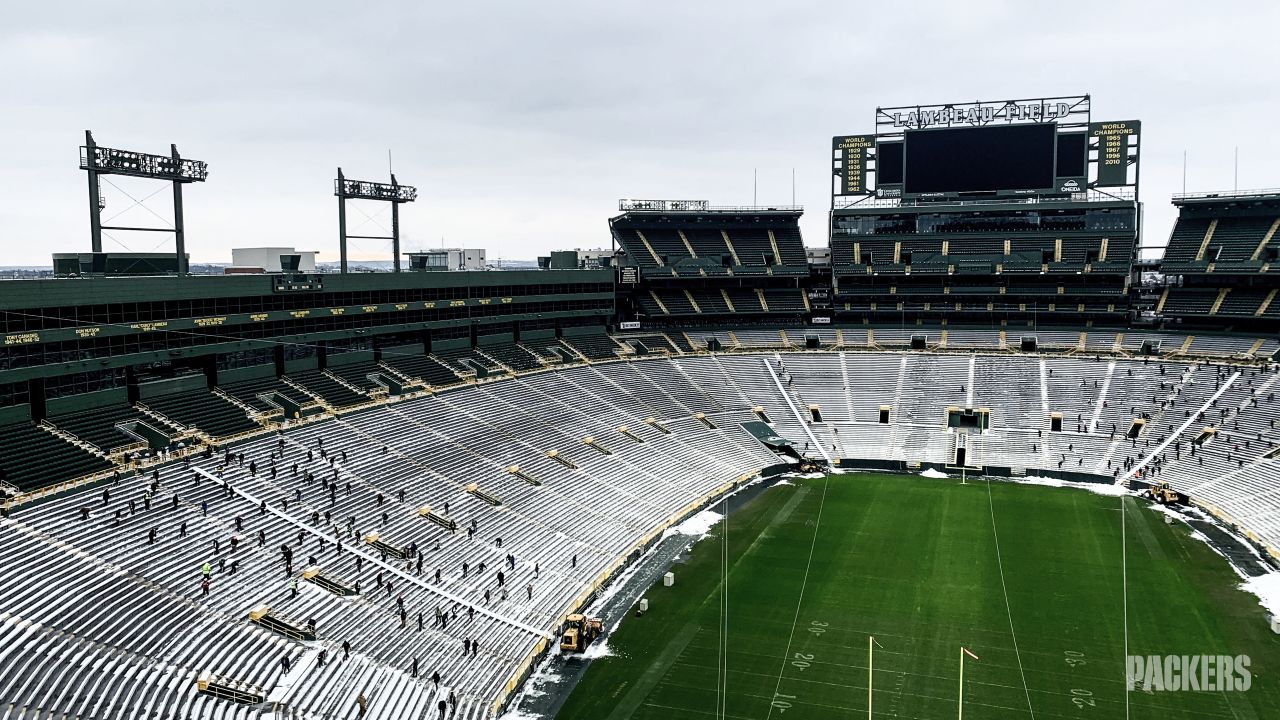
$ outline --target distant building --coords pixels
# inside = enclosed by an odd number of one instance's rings
[[[576,249],[572,250],[554,251],[548,256],[539,257],[539,266],[545,269],[597,269],[611,267],[614,251],[607,249],[595,249],[587,250]]]
[[[273,273],[285,272],[314,273],[316,269],[315,259],[318,251],[299,251],[291,247],[257,247],[255,248],[236,248],[232,250],[232,265],[238,272],[245,272],[255,268],[260,268],[262,272]]]
[[[484,249],[443,248],[439,249],[407,253],[410,260],[409,270],[414,271],[439,271],[482,270],[486,268],[486,254]]]

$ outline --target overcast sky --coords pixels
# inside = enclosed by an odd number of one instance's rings
[[[336,260],[335,167],[358,179],[386,179],[389,148],[399,181],[419,187],[419,200],[401,213],[404,250],[445,245],[484,247],[492,258],[530,259],[553,248],[608,246],[607,222],[622,197],[706,199],[721,205],[752,203],[752,168],[758,168],[760,203],[790,203],[793,167],[807,245],[825,245],[831,136],[872,131],[876,106],[1091,93],[1094,120],[1143,120],[1145,243],[1163,244],[1174,219],[1168,196],[1181,190],[1183,151],[1188,152],[1188,190],[1232,189],[1232,148],[1239,146],[1239,188],[1280,187],[1279,3],[957,2],[864,5],[851,2],[620,2],[190,3],[5,3],[0,12],[0,140],[4,149],[0,172],[0,265],[49,265],[51,252],[89,250],[87,192],[76,154],[86,128],[104,145],[162,153],[175,141],[184,155],[210,162],[210,180],[186,192],[188,248],[194,261],[229,261],[232,246],[283,244],[321,251],[321,260]],[[113,178],[104,215],[114,224],[161,224],[150,211],[129,206],[162,185]],[[351,233],[381,235],[390,222],[385,206],[366,203],[348,213]],[[114,233],[104,249],[142,251],[170,247],[168,235]],[[389,258],[389,244],[358,240],[353,258]],[[163,189],[146,206],[167,219],[169,196]]]

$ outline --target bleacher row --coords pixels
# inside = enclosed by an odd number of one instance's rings
[[[862,299],[850,300],[841,295],[833,305],[839,310],[865,313],[883,322],[905,313],[995,313],[1000,314],[1009,313],[1032,312],[1066,318],[1075,318],[1081,313],[1092,315],[1103,314],[1116,316],[1124,313],[1126,307],[1122,298],[1113,298],[1111,302],[1105,302],[1105,294],[1099,293],[1093,297],[1102,297],[1104,301],[1086,301],[1076,297],[1056,297],[1051,296],[1010,298],[1006,301],[994,302],[988,300],[966,301],[957,295],[937,296],[880,296],[879,300]]]
[[[999,237],[964,237],[959,241],[950,241],[942,237],[882,237],[874,235],[855,238],[836,237],[831,244],[833,266],[842,272],[864,273],[869,266],[884,274],[941,274],[994,274],[998,271],[1013,274],[1046,271],[1052,273],[1073,273],[1086,268],[1089,273],[1127,273],[1130,261],[1127,249],[1119,248],[1100,237],[1014,237],[1007,240]]]
[[[0,594],[7,612],[0,628],[0,682],[8,683],[1,712],[45,712],[74,717],[240,717],[248,714],[242,705],[196,692],[200,676],[223,678],[302,717],[352,716],[358,694],[366,696],[370,717],[422,716],[452,692],[461,718],[485,717],[505,686],[576,599],[662,522],[721,486],[779,460],[739,426],[754,417],[744,395],[718,400],[700,388],[725,381],[716,368],[691,368],[688,376],[653,363],[611,363],[514,378],[377,407],[299,427],[283,435],[283,455],[271,467],[278,440],[272,433],[234,445],[246,460],[226,463],[222,453],[196,460],[191,469],[167,465],[151,498],[148,477],[133,477],[18,507],[0,526],[0,547],[13,556],[42,560],[0,566]],[[320,639],[309,642],[274,634],[248,620],[249,612],[261,606],[300,625],[314,619]],[[422,563],[386,558],[359,540],[371,533],[397,549],[416,545]],[[301,575],[313,566],[356,594],[335,595]],[[32,666],[27,648],[48,648],[58,661]],[[293,572],[285,573],[281,544],[294,551]],[[205,562],[212,566],[208,595],[199,588]],[[425,508],[455,526],[453,532],[424,517]],[[474,656],[461,653],[464,640],[479,641]],[[582,443],[590,435],[608,454]],[[288,588],[293,579],[302,579],[296,598]],[[693,419],[704,411],[717,428]],[[666,433],[644,423],[656,416]],[[351,659],[343,660],[343,642],[351,643]]]
[[[1166,273],[1175,274],[1208,272],[1211,268],[1214,273],[1255,273],[1274,270],[1269,266],[1274,264],[1280,251],[1280,235],[1276,232],[1280,225],[1280,218],[1273,215],[1235,217],[1228,216],[1218,217],[1179,216],[1164,255],[1162,266]]]
[[[1273,274],[1280,255],[1280,220],[1274,204],[1251,198],[1236,204],[1214,204],[1209,197],[1178,202],[1180,213],[1164,253],[1162,270],[1170,284],[1161,294],[1155,310],[1165,317],[1191,324],[1205,324],[1219,318],[1245,326],[1259,326],[1280,317],[1280,306],[1274,302],[1278,286]]]
[[[612,220],[613,234],[622,248],[646,276],[706,277],[808,276],[807,258],[798,224],[798,213],[749,213],[747,218],[735,217],[709,222],[699,217],[668,216],[661,218],[623,216]]]
[[[991,408],[991,429],[971,440],[968,464],[1115,477],[1186,424],[1175,445],[1163,450],[1159,477],[1236,519],[1273,547],[1280,545],[1280,493],[1275,487],[1276,366],[1223,366],[1166,359],[848,351],[806,353],[779,351],[690,355],[567,367],[373,407],[245,440],[185,468],[176,462],[162,468],[154,491],[147,476],[76,490],[15,508],[0,524],[0,551],[17,562],[0,563],[0,712],[13,717],[248,717],[248,706],[197,691],[198,680],[212,678],[302,717],[349,716],[363,694],[369,718],[423,716],[452,694],[460,718],[486,717],[548,632],[646,536],[727,483],[780,461],[740,427],[761,406],[777,432],[809,452],[836,458],[949,464],[954,440],[945,423],[948,406]],[[247,618],[261,607],[298,625],[315,621],[317,641],[276,634]],[[741,330],[723,339],[767,345],[770,332]],[[1136,440],[1125,436],[1135,417],[1147,422]],[[210,591],[201,591],[203,564],[209,563]],[[647,335],[636,341],[657,346],[667,335]],[[1191,452],[1207,426],[1217,434]],[[280,547],[289,546],[295,561],[286,569]],[[1078,333],[1063,333],[1061,342],[1086,342]],[[1062,432],[1049,431],[1054,413],[1062,417]],[[796,408],[819,407],[820,422]]]
[[[502,375],[508,369],[522,371],[584,360],[607,360],[642,353],[682,354],[705,350],[712,338],[725,350],[804,348],[807,336],[817,337],[823,349],[891,349],[909,346],[914,335],[924,335],[929,350],[1017,350],[1022,334],[989,330],[917,327],[913,328],[847,329],[819,328],[794,329],[690,330],[611,337],[601,333],[424,355],[389,351],[378,365],[366,364],[290,373],[282,378],[264,378],[226,383],[215,390],[144,399],[138,407],[119,405],[53,416],[47,420],[61,435],[22,422],[0,426],[0,445],[13,451],[0,455],[0,494],[8,495],[87,476],[106,473],[116,467],[105,458],[114,451],[145,446],[147,439],[167,438],[167,445],[189,442],[194,434],[212,442],[261,431],[265,425],[286,418],[285,407],[295,407],[303,419],[363,407],[385,394],[385,387],[368,378],[390,373],[411,389],[452,387],[474,376],[477,365]],[[1270,339],[1230,336],[1095,331],[1036,331],[1040,349],[1051,352],[1139,353],[1145,341],[1159,340],[1164,356],[1267,359],[1280,349],[1280,342]]]
[[[651,316],[664,315],[686,315],[736,313],[743,314],[782,313],[799,314],[809,310],[803,289],[748,289],[744,288],[722,289],[652,289],[648,295],[638,295],[637,299],[643,312]]]
[[[1169,287],[1160,309],[1164,314],[1174,316],[1189,316],[1255,318],[1280,318],[1280,303],[1273,302],[1276,295],[1275,289],[1246,287]]]
[[[1280,549],[1280,491],[1274,484],[1280,465],[1270,455],[1280,448],[1280,406],[1275,399],[1280,383],[1275,364],[1249,367],[1216,366],[1205,362],[1014,356],[865,353],[780,354],[770,359],[798,406],[818,405],[822,422],[793,423],[782,432],[803,442],[815,437],[836,457],[951,464],[954,444],[942,427],[947,407],[992,408],[991,430],[972,438],[967,465],[1017,468],[1027,471],[1058,471],[1116,478],[1158,450],[1160,454],[1143,469],[1217,511],[1273,549]],[[795,417],[780,396],[759,399],[772,418]],[[1146,422],[1136,440],[1125,437],[1136,418]],[[1061,415],[1062,432],[1049,432],[1053,413]],[[881,406],[892,407],[888,425],[878,423]]]
[[[211,390],[187,391],[145,398],[135,406],[121,404],[52,415],[47,420],[50,430],[24,422],[0,425],[0,498],[82,477],[105,473],[116,467],[106,456],[119,450],[144,451],[189,442],[192,435],[217,442],[262,430],[265,423],[294,417],[285,410],[292,407],[304,418],[359,408],[388,392],[380,378],[387,374],[413,389],[437,388],[455,385],[475,376],[476,365],[496,374],[541,368],[549,364],[615,357],[620,346],[601,332],[521,344],[509,343],[487,346],[482,349],[447,350],[431,355],[387,352],[379,364],[336,365],[324,370],[292,371],[281,378],[269,377],[229,382]]]
[[[1035,337],[1041,351],[1139,354],[1147,341],[1158,341],[1162,355],[1233,359],[1268,359],[1280,349],[1280,339],[1232,335],[1185,334],[1153,331],[1079,330],[1001,330],[908,325],[894,328],[835,328],[827,327],[720,330],[667,330],[662,336],[682,352],[707,350],[707,340],[715,340],[724,350],[793,349],[805,347],[807,337],[817,338],[821,349],[875,350],[908,347],[915,336],[924,336],[929,350],[1019,350],[1022,337]],[[615,338],[625,346],[630,339],[647,336],[624,334]]]

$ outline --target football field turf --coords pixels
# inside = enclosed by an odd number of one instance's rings
[[[1280,717],[1280,644],[1255,598],[1234,588],[1240,581],[1225,561],[1178,523],[1169,526],[1146,502],[1063,488],[878,474],[846,474],[784,483],[739,506],[729,499],[730,515],[675,568],[675,586],[649,588],[650,611],[642,617],[628,616],[607,639],[612,656],[594,660],[557,717],[566,720],[726,717],[759,720],[868,717],[868,638],[874,635],[873,718],[956,718],[961,646],[977,655],[964,666],[964,718],[1267,720]],[[1249,655],[1252,685],[1244,692],[1125,692],[1125,588],[1130,655]]]

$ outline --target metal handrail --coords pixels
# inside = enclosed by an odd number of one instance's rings
[[[744,205],[714,206],[701,201],[675,200],[649,200],[621,199],[619,203],[619,210],[626,212],[696,213],[713,212],[794,212],[803,211],[803,205]]]
[[[1173,193],[1172,200],[1209,199],[1229,199],[1241,197],[1258,197],[1274,195],[1280,196],[1280,188],[1268,188],[1266,189],[1256,189],[1221,191],[1209,191],[1185,193]]]
[[[885,208],[890,207],[935,207],[940,208],[960,206],[1063,204],[1087,202],[1130,201],[1134,200],[1134,191],[1129,188],[1114,188],[1106,191],[1092,190],[1079,193],[1072,193],[1068,196],[1016,196],[1001,198],[966,199],[962,198],[934,199],[927,200],[900,198],[880,198],[872,196],[864,196],[856,199],[848,198],[838,198],[835,202],[835,209],[863,207]]]

